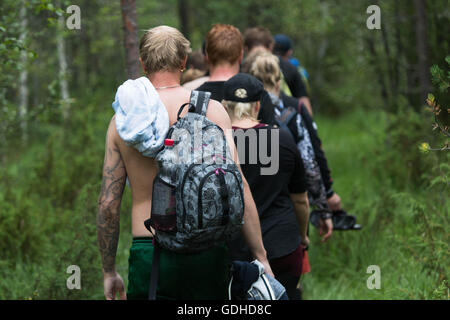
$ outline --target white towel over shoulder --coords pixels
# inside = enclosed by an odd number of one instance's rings
[[[154,87],[147,77],[141,77],[135,80],[126,80],[118,89],[112,106],[116,114],[115,122],[119,136],[129,145],[135,148],[145,156],[154,157],[163,145],[169,126],[169,119],[167,111]]]

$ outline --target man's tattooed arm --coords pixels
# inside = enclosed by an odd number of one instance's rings
[[[110,125],[106,139],[105,155],[103,171],[102,187],[98,201],[97,227],[98,239],[104,273],[108,273],[115,272],[115,260],[119,237],[120,225],[120,206],[127,175],[125,167],[118,148],[113,142],[111,133],[112,129]]]

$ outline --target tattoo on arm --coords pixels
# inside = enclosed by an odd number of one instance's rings
[[[101,191],[98,201],[97,228],[99,246],[102,260],[103,272],[111,272],[115,270],[115,260],[119,237],[120,225],[120,208],[122,196],[127,176],[125,167],[118,148],[110,143],[107,138]]]

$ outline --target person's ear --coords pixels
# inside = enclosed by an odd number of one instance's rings
[[[291,49],[289,49],[286,53],[286,57],[288,57],[288,58],[293,54],[293,50]]]
[[[239,65],[241,65],[244,55],[244,49],[242,49],[241,52],[240,56],[238,62],[239,60]]]
[[[255,107],[254,111],[255,113],[255,117],[257,117],[259,113],[260,109],[260,101],[257,101]]]
[[[141,57],[140,56],[139,60],[142,68],[145,74],[147,74],[145,67],[145,65]]]
[[[186,56],[183,60],[182,64],[180,68],[180,71],[183,72],[186,68],[188,56]]]
[[[275,91],[279,93],[281,88],[281,78],[276,82],[275,87]]]
[[[273,52],[274,44],[274,42],[272,42],[269,46],[269,48],[268,48],[270,52]]]

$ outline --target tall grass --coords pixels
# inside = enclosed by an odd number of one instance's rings
[[[397,176],[393,176],[396,166],[405,166],[410,172],[408,155],[398,152],[396,144],[389,146],[390,133],[387,116],[380,112],[353,111],[338,119],[319,117],[317,121],[334,180],[334,189],[340,194],[345,210],[354,215],[363,226],[362,231],[336,231],[328,242],[322,244],[316,229],[310,228],[310,237],[312,241],[309,252],[311,272],[302,278],[305,299],[448,299],[449,253],[448,215],[450,203],[448,195],[448,180],[440,185],[437,191],[430,187],[431,175],[425,175],[423,185],[414,185],[401,173]],[[367,289],[367,279],[373,274],[366,271],[370,265],[380,266],[381,276],[381,289]],[[417,147],[407,151],[425,158],[439,166],[435,155],[421,155]],[[448,161],[448,154],[440,156]],[[418,145],[419,140],[410,144]]]

